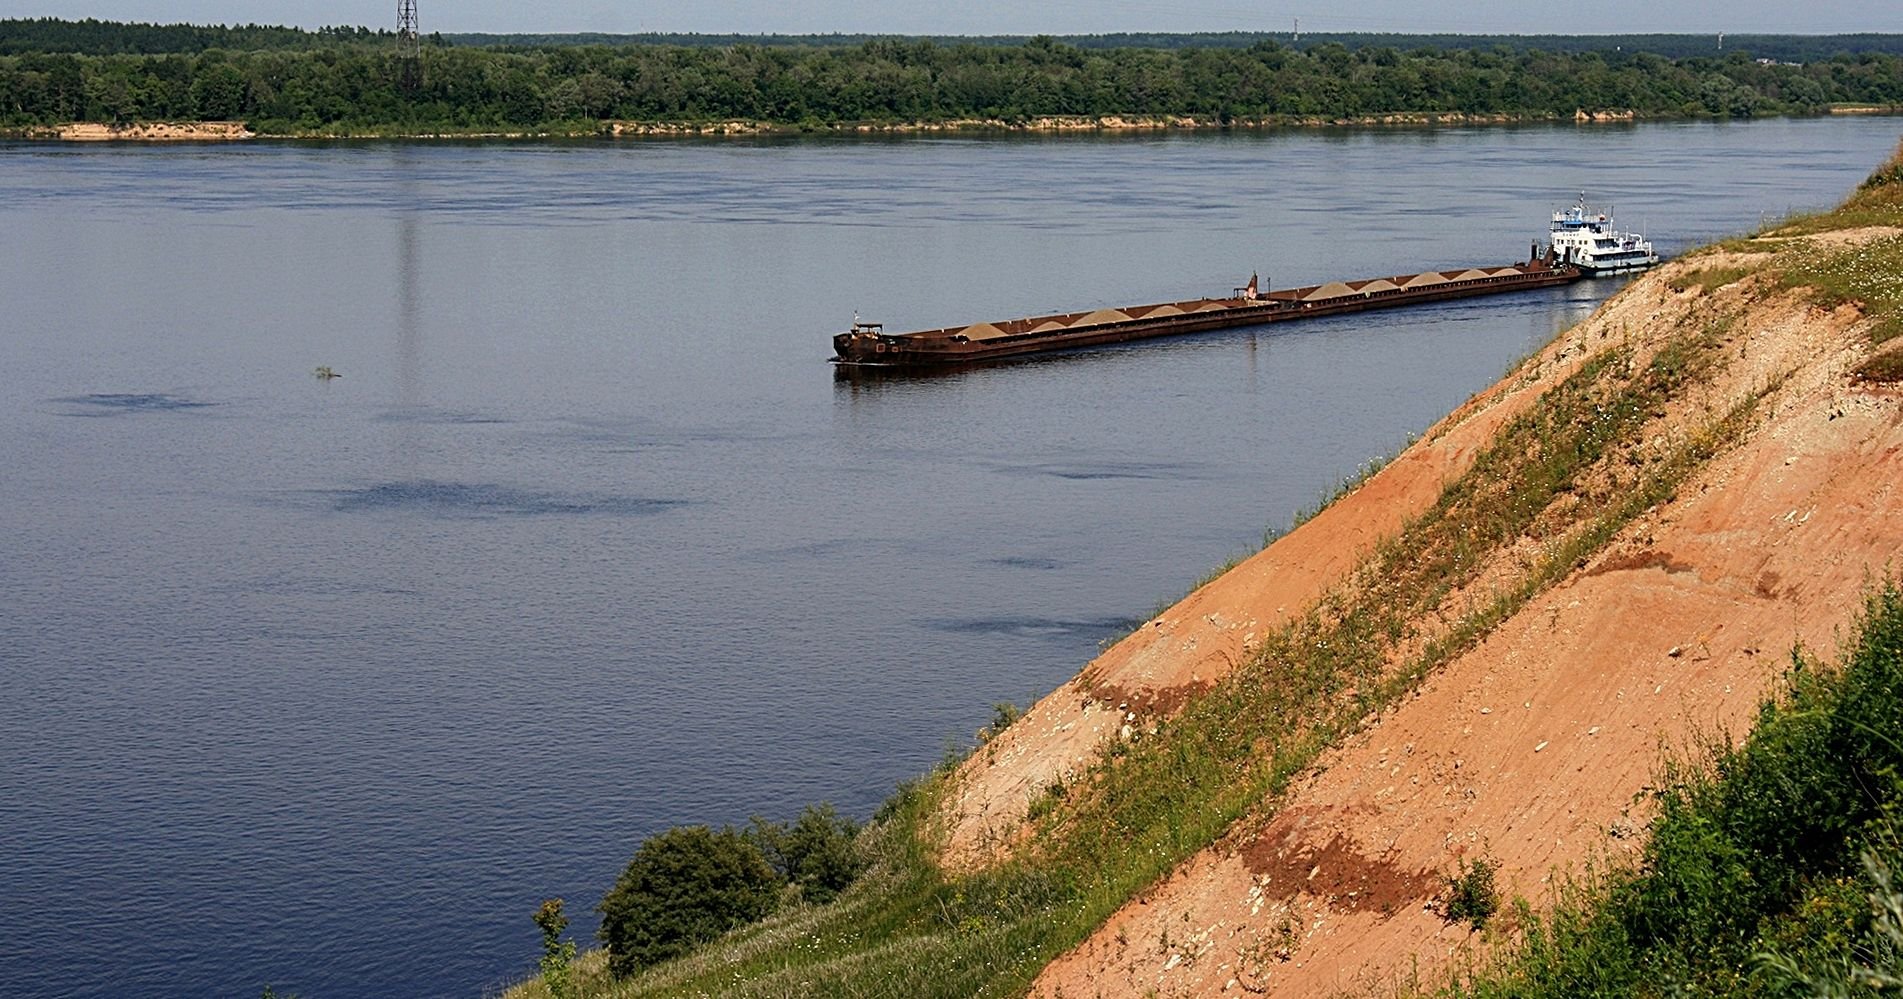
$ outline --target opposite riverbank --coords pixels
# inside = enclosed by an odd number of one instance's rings
[[[309,36],[258,29],[170,33],[156,27],[105,23],[0,22],[0,127],[59,131],[71,122],[236,122],[263,137],[558,137],[587,135],[825,133],[990,130],[1051,132],[1696,118],[1740,119],[1903,104],[1903,61],[1883,38],[1844,38],[1795,60],[1732,50],[1666,56],[1613,42],[1594,50],[1518,48],[1447,40],[1401,48],[1392,37],[1355,49],[1339,43],[1287,44],[1265,37],[1231,47],[1085,47],[1042,36],[1004,45],[894,37],[845,44],[757,45],[626,44],[465,46],[426,44],[409,53],[361,31]],[[222,37],[228,45],[192,49]]]
[[[123,123],[81,122],[0,130],[0,136],[41,141],[102,142],[221,142],[251,140],[331,140],[376,139],[429,140],[618,138],[661,137],[759,137],[817,135],[887,135],[961,133],[1065,134],[1148,134],[1179,131],[1410,127],[1464,127],[1540,123],[1609,124],[1672,120],[1698,120],[1701,116],[1649,114],[1626,110],[1588,112],[1582,109],[1570,115],[1442,112],[1410,112],[1346,117],[1276,116],[1231,119],[1186,115],[1042,116],[1028,119],[964,118],[935,121],[874,122],[792,125],[764,121],[672,122],[619,121],[579,122],[554,128],[518,130],[471,129],[461,130],[343,129],[275,132],[256,130],[244,121],[162,121]],[[1903,115],[1903,105],[1851,105],[1829,108],[1828,115]]]

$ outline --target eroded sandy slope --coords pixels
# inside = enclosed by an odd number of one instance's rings
[[[1013,843],[1030,802],[1054,782],[1070,780],[1088,765],[1107,740],[1119,737],[1125,726],[1141,727],[1157,716],[1165,716],[1230,672],[1246,656],[1258,636],[1300,612],[1352,570],[1373,544],[1434,503],[1446,481],[1461,474],[1503,423],[1531,403],[1545,385],[1574,369],[1583,351],[1576,345],[1551,351],[1543,379],[1503,383],[1469,401],[1353,491],[1271,545],[1177,603],[1108,650],[961,765],[946,805],[947,864],[954,869],[969,869],[994,859]]]
[[[1333,752],[1261,822],[1245,823],[1110,919],[1090,940],[1046,969],[1033,990],[1036,995],[1323,995],[1433,970],[1470,943],[1465,926],[1448,926],[1427,904],[1460,858],[1486,855],[1499,861],[1505,889],[1538,902],[1555,872],[1574,870],[1589,856],[1631,848],[1645,816],[1635,807],[1666,746],[1683,746],[1701,734],[1741,734],[1758,700],[1783,669],[1794,641],[1828,653],[1860,603],[1859,594],[1903,546],[1903,409],[1893,391],[1854,385],[1846,372],[1860,351],[1854,309],[1825,314],[1748,282],[1711,293],[1673,290],[1671,269],[1642,281],[1528,368],[1546,385],[1581,353],[1614,341],[1637,341],[1699,311],[1744,310],[1725,349],[1735,352],[1718,378],[1662,423],[1700,424],[1770,384],[1747,439],[1720,455],[1561,584],[1536,597],[1477,647],[1425,682],[1410,699]],[[1163,616],[1171,620],[1263,620],[1268,607],[1251,601],[1274,585],[1222,587],[1221,580]],[[1357,538],[1393,528],[1401,514],[1342,503],[1335,537]],[[1209,668],[1180,649],[1149,666],[1148,677]],[[1265,567],[1302,563],[1297,534],[1257,556]],[[1276,594],[1290,612],[1329,582],[1311,568],[1305,586]],[[1680,268],[1724,263],[1710,255]]]
[[[1502,426],[1595,352],[1632,339],[1632,329],[1669,329],[1711,307],[1701,295],[1675,292],[1663,280],[1636,284],[1603,308],[1593,321],[1567,333],[1513,375],[1456,410],[1354,491],[1224,575],[1202,587],[1105,652],[960,767],[940,818],[946,834],[945,862],[953,869],[970,869],[994,860],[1015,843],[1030,803],[1053,784],[1075,778],[1126,725],[1141,730],[1153,717],[1169,715],[1245,660],[1256,638],[1309,608],[1321,594],[1342,581],[1376,543],[1434,504],[1446,482],[1464,472]],[[1750,359],[1752,373],[1767,378],[1768,354]]]

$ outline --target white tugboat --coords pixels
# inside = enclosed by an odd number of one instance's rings
[[[1651,243],[1640,234],[1616,231],[1610,214],[1595,211],[1587,206],[1583,193],[1574,207],[1553,213],[1549,230],[1552,257],[1557,263],[1575,265],[1588,276],[1602,276],[1643,270],[1657,264],[1660,260]]]

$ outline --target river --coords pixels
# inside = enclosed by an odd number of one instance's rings
[[[1897,145],[1897,119],[1123,136],[502,143],[0,146],[0,691],[0,993],[9,996],[254,996],[266,985],[308,997],[479,996],[533,970],[538,901],[564,895],[586,943],[590,910],[643,836],[676,823],[782,818],[823,799],[860,818],[988,721],[995,701],[1026,703],[1066,679],[1108,639],[1462,401],[1617,288],[1615,282],[1109,348],[926,378],[844,379],[827,364],[828,336],[860,315],[896,330],[1224,293],[1257,272],[1275,287],[1515,260],[1581,189],[1670,252],[1837,200]]]

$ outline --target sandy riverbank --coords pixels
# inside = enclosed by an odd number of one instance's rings
[[[158,122],[115,124],[79,122],[28,130],[27,137],[65,141],[128,141],[151,142],[186,141],[227,141],[253,139],[257,136],[243,122],[222,121],[218,122]]]
[[[82,122],[24,128],[12,134],[31,139],[65,141],[225,141],[255,139],[329,140],[374,139],[445,140],[678,137],[727,136],[918,134],[998,132],[1032,134],[1134,134],[1178,131],[1473,126],[1563,122],[1586,125],[1675,119],[1681,116],[1648,116],[1630,109],[1578,110],[1569,116],[1538,114],[1443,112],[1399,112],[1343,117],[1309,116],[1236,117],[1225,120],[1210,116],[1164,115],[1042,116],[1028,119],[966,118],[932,121],[793,124],[743,120],[708,122],[653,122],[610,120],[551,129],[392,132],[347,130],[278,132],[254,131],[244,122],[159,122],[116,124]],[[1842,106],[1829,109],[1831,115],[1878,115],[1903,113],[1903,108],[1886,106]]]

